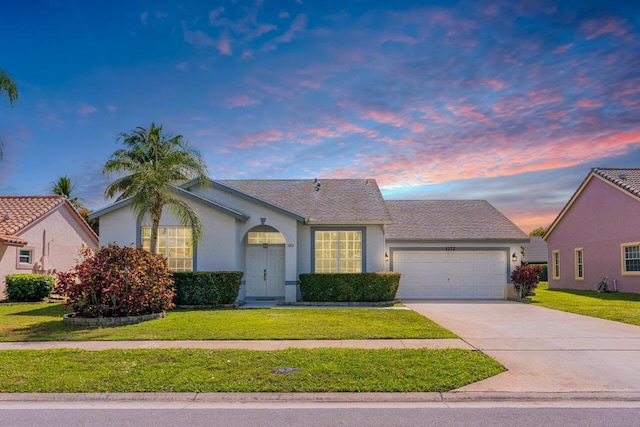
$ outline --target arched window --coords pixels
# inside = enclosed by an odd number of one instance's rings
[[[268,226],[258,226],[249,231],[247,235],[247,243],[250,245],[275,244],[285,244],[286,241],[283,235],[273,227]]]

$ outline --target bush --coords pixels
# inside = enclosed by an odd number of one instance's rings
[[[515,289],[519,294],[519,298],[525,298],[532,290],[536,288],[540,280],[542,270],[539,265],[522,265],[515,268],[511,275],[511,279],[513,280]]]
[[[77,316],[90,318],[135,316],[160,312],[173,307],[172,299],[174,295],[171,276],[166,259],[161,255],[153,255],[144,250],[110,244],[93,254],[90,249],[84,248],[81,252],[83,259],[69,272],[59,272],[56,292],[67,297],[67,308],[70,304]]]
[[[55,280],[52,276],[37,274],[11,274],[6,276],[5,280],[6,284],[6,294],[8,299],[12,301],[39,301],[50,296],[52,291]]]
[[[220,271],[216,272],[175,272],[173,275],[175,295],[174,302],[178,305],[206,305],[233,304],[237,299],[243,275],[243,272],[237,271]]]
[[[391,301],[395,299],[400,280],[400,273],[394,272],[379,272],[375,273],[300,274],[300,290],[303,301],[322,302],[368,302]]]

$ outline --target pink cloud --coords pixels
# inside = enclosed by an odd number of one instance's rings
[[[485,79],[487,80],[482,80],[480,81],[480,85],[485,86],[489,86],[496,90],[500,90],[505,88],[507,85],[506,83],[496,79]]]
[[[574,46],[574,44],[573,43],[569,43],[558,47],[551,52],[554,54],[560,54],[564,53]]]
[[[359,117],[362,119],[371,120],[379,123],[391,125],[395,127],[401,127],[407,122],[396,114],[389,111],[377,111],[373,110],[362,114]]]
[[[581,29],[585,34],[585,39],[590,40],[606,34],[612,34],[621,37],[627,35],[626,21],[612,17],[605,17],[588,20],[581,25]]]
[[[245,95],[241,95],[229,99],[227,102],[227,108],[230,109],[241,107],[246,107],[250,106],[259,105],[260,101],[257,100]]]
[[[302,80],[298,82],[298,85],[301,87],[305,87],[314,89],[318,89],[320,87],[320,83],[312,81],[306,80]]]
[[[585,108],[598,108],[603,106],[604,104],[602,102],[590,99],[582,99],[577,102],[577,106]]]
[[[265,130],[246,135],[244,136],[237,145],[238,148],[250,148],[256,145],[262,146],[266,146],[270,142],[274,142],[281,141],[285,135],[283,131],[277,130]]]
[[[193,31],[187,30],[185,24],[183,23],[184,34],[184,38],[185,42],[197,47],[213,47],[217,45],[216,41],[200,30]]]
[[[281,11],[280,13],[279,11],[278,17],[282,19],[286,19],[290,17],[290,15],[289,13],[285,11]]]
[[[217,48],[220,54],[223,55],[231,55],[232,53],[231,46],[231,42],[229,36],[223,33],[217,43]]]

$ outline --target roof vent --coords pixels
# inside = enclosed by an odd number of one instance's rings
[[[3,217],[6,221],[7,220],[11,218],[11,214],[9,213],[5,213]]]
[[[623,172],[619,173],[619,178],[623,180],[626,180],[628,175],[627,174],[626,172]]]
[[[320,182],[316,182],[315,189],[315,191],[319,191],[321,186],[321,183]]]

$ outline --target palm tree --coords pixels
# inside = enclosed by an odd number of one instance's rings
[[[177,198],[174,191],[174,187],[195,178],[205,186],[209,182],[206,175],[207,169],[198,151],[187,143],[180,134],[172,137],[162,132],[162,127],[152,123],[150,128],[138,127],[130,134],[122,133],[119,138],[126,147],[115,151],[103,167],[103,174],[108,176],[115,173],[122,175],[106,187],[105,195],[110,198],[119,193],[118,201],[131,197],[132,207],[140,223],[147,218],[151,219],[150,253],[157,253],[158,230],[163,208],[169,206],[182,226],[191,227],[194,248],[203,237],[203,225],[196,212],[186,203]]]
[[[3,91],[8,95],[10,106],[17,100],[18,96],[18,92],[16,84],[13,80],[4,70],[0,70],[0,95]],[[0,140],[0,160],[3,156],[2,146],[2,142]]]
[[[51,191],[53,195],[54,194],[65,196],[70,202],[76,210],[79,210],[85,208],[80,201],[80,197],[71,197],[71,193],[72,193],[76,185],[75,183],[72,183],[70,178],[66,176],[58,177],[57,181],[51,183],[52,185]]]

